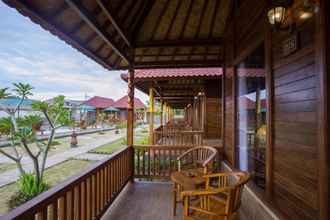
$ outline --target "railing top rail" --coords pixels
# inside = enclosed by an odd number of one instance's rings
[[[149,149],[164,150],[175,149],[173,150],[178,149],[187,149],[195,147],[192,144],[191,146],[187,145],[133,145],[133,148],[136,149]]]
[[[202,134],[205,132],[201,130],[195,131],[188,131],[190,130],[186,131],[182,131],[183,130],[179,131],[166,131],[167,134]],[[162,131],[154,130],[154,133],[164,133],[164,131]]]
[[[129,149],[127,146],[117,151],[107,158],[102,160],[91,166],[82,172],[53,187],[49,190],[39,195],[20,206],[16,208],[7,214],[0,217],[1,220],[11,220],[25,215],[26,212],[33,213],[50,204],[54,200],[64,195],[68,191],[74,187],[85,179],[92,175],[102,168],[108,163],[112,160],[118,158],[121,154]]]

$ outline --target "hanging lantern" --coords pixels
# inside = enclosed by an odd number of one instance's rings
[[[293,1],[291,0],[272,0],[270,4],[270,7],[267,14],[268,16],[269,23],[275,27],[275,29],[281,29],[284,25],[286,23],[287,17],[287,13],[288,9],[293,3]]]

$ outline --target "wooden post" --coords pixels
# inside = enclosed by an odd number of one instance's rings
[[[153,138],[154,122],[154,92],[153,88],[149,88],[149,106],[150,104],[149,109],[149,144],[154,144]]]
[[[330,79],[329,74],[330,70],[329,66],[330,62],[330,42],[329,38],[330,30],[330,18],[329,14],[330,4],[329,0],[320,0],[320,10],[317,16],[316,22],[317,32],[316,46],[317,52],[317,69],[319,77],[319,100],[320,100],[318,117],[319,123],[319,135],[318,158],[318,189],[319,219],[322,220],[329,219],[330,215],[329,203],[330,189],[330,177],[329,171],[330,167],[329,132],[329,104],[330,100],[329,95],[329,87]]]
[[[164,124],[163,119],[164,121],[163,112],[164,104],[163,100],[161,100],[161,104],[160,117],[160,125],[163,126]]]
[[[133,182],[134,178],[134,151],[133,147],[134,139],[133,141],[134,131],[134,69],[132,68],[129,69],[128,82],[128,99],[127,118],[127,145],[132,149],[131,152],[132,156],[131,167],[131,179]]]

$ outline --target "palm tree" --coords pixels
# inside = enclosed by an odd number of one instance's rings
[[[12,90],[17,93],[18,96],[22,97],[22,99],[24,99],[28,97],[29,96],[33,95],[31,91],[33,90],[33,88],[30,84],[18,83],[13,83],[14,87],[16,87]]]
[[[8,96],[11,94],[7,93],[8,88],[0,88],[0,99],[4,99],[8,97]]]

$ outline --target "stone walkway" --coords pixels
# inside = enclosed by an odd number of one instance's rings
[[[97,139],[97,141],[80,146],[76,148],[72,148],[52,156],[48,157],[46,164],[46,168],[48,168],[55,165],[72,158],[77,158],[77,156],[85,154],[89,151],[93,149],[106,144],[114,141],[126,136],[126,130],[123,131],[119,133],[121,134],[113,134],[110,136],[101,137]],[[16,181],[19,177],[19,173],[17,169],[13,169],[15,170],[11,170],[1,173],[0,183],[0,187]],[[33,165],[31,160],[27,157],[23,159],[23,165],[25,170],[28,171],[33,171]],[[96,159],[95,156],[94,159]],[[90,157],[92,156],[87,156]]]
[[[75,157],[75,159],[82,160],[98,161],[102,160],[111,156],[111,154],[107,154],[95,153],[84,153],[86,154],[81,154]]]

